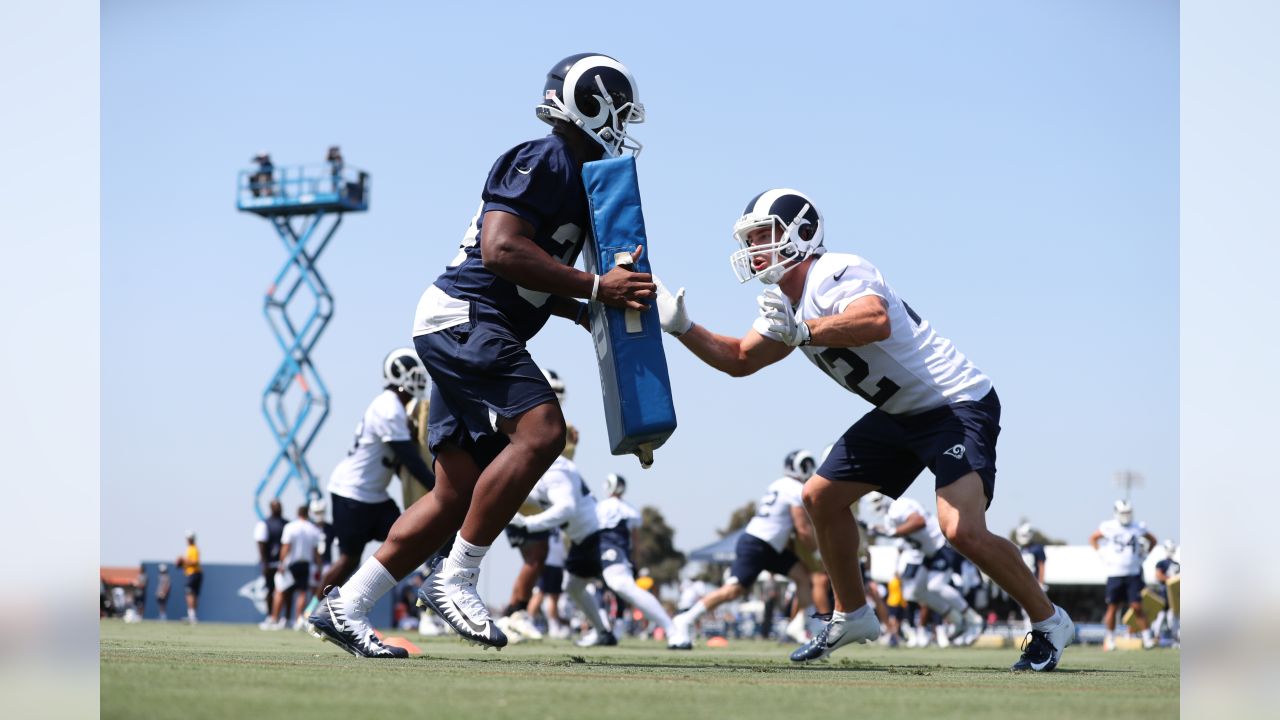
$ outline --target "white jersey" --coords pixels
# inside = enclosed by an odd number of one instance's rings
[[[952,403],[979,400],[992,389],[991,381],[947,339],[939,335],[928,322],[915,313],[884,280],[878,269],[858,255],[828,252],[820,256],[809,268],[796,316],[797,320],[804,321],[841,314],[854,300],[871,295],[884,299],[890,323],[890,338],[855,348],[831,348],[809,345],[800,348],[810,360],[839,384],[890,414],[913,414]],[[762,317],[757,319],[753,327],[761,334],[776,340],[778,336],[767,331],[768,322]],[[765,292],[778,293],[775,288]]]
[[[394,391],[387,389],[378,395],[368,407],[356,429],[354,445],[344,459],[340,461],[331,474],[328,489],[330,493],[365,503],[381,503],[390,499],[387,489],[396,465],[395,456],[387,443],[411,440],[405,408]]]
[[[1142,538],[1148,533],[1144,522],[1132,522],[1126,526],[1114,519],[1103,522],[1098,528],[1102,536],[1099,543],[1099,549],[1108,577],[1131,576],[1142,572],[1143,550]]]
[[[918,514],[925,519],[925,526],[900,538],[904,560],[907,564],[920,563],[940,550],[945,544],[945,538],[935,517],[926,511],[923,505],[914,499],[904,497],[895,500],[891,503],[885,515],[885,524],[890,531],[895,531],[901,526],[914,514]]]
[[[289,545],[289,553],[285,561],[285,565],[289,565],[299,562],[313,562],[317,551],[323,544],[325,540],[323,531],[309,520],[296,519],[285,525],[282,536],[282,545]]]
[[[570,541],[577,543],[599,530],[595,500],[573,462],[560,455],[534,487],[527,499],[542,508],[543,512],[525,517],[526,529],[533,532],[563,528]]]
[[[564,566],[566,558],[566,551],[561,534],[558,530],[551,532],[548,538],[548,551],[545,563],[547,566],[561,568]]]
[[[784,477],[772,482],[758,504],[756,513],[746,525],[745,532],[766,542],[781,553],[795,527],[790,508],[803,506],[802,495],[803,483],[795,478]]]
[[[617,527],[625,523],[627,530],[634,530],[640,526],[642,517],[640,512],[617,496],[612,496],[598,502],[596,506],[596,512],[600,529],[609,529]]]

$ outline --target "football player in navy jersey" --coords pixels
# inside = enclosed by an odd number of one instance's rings
[[[825,252],[823,219],[811,198],[794,189],[778,187],[753,197],[732,230],[739,247],[729,260],[740,282],[758,279],[770,287],[759,297],[760,315],[742,338],[720,335],[690,321],[681,289],[673,295],[659,284],[657,304],[662,325],[705,363],[734,377],[749,375],[784,358],[798,347],[811,362],[841,386],[876,406],[846,430],[804,488],[803,497],[835,593],[835,612],[825,629],[791,655],[795,662],[819,660],[846,644],[877,639],[881,626],[867,603],[858,564],[859,532],[849,506],[873,490],[898,499],[927,466],[935,475],[938,519],[947,542],[981,568],[1026,609],[1034,625],[1015,670],[1051,671],[1074,636],[1074,624],[1062,609],[1053,605],[1023,562],[1013,544],[987,530],[984,513],[993,496],[1000,404],[990,379],[898,296],[876,267],[858,255]]]
[[[640,150],[628,129],[645,118],[634,78],[625,66],[609,56],[587,53],[564,58],[550,70],[535,114],[553,127],[550,135],[517,145],[497,158],[481,191],[481,203],[453,261],[420,297],[413,330],[415,347],[433,381],[428,443],[435,459],[436,489],[404,511],[378,552],[345,584],[329,592],[317,613],[317,631],[354,654],[377,657],[402,656],[373,637],[366,614],[375,601],[458,533],[451,550],[425,581],[420,597],[456,631],[471,642],[499,648],[507,643],[475,589],[481,559],[565,445],[566,425],[554,393],[525,346],[553,314],[589,328],[586,299],[616,308],[644,310],[657,290],[650,275],[616,267],[601,277],[573,268],[590,227],[588,203],[580,172],[584,163]]]

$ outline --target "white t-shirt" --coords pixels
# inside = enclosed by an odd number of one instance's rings
[[[790,508],[803,506],[802,495],[803,483],[795,478],[783,477],[772,482],[758,504],[756,513],[746,525],[745,532],[768,543],[781,553],[795,527]]]
[[[906,523],[913,514],[918,514],[925,519],[925,524],[922,528],[900,538],[902,552],[905,564],[917,564],[939,551],[945,544],[945,538],[935,517],[925,509],[922,504],[911,498],[904,497],[895,500],[891,503],[885,515],[885,524],[891,532]]]
[[[811,361],[838,383],[890,414],[914,414],[952,403],[982,399],[992,388],[991,381],[947,339],[939,335],[928,322],[915,313],[885,282],[878,269],[858,255],[828,252],[819,257],[809,268],[796,316],[801,321],[840,314],[855,300],[872,294],[884,299],[890,322],[890,338],[856,348],[829,348],[809,345],[800,348]],[[753,326],[761,335],[777,340],[767,330],[768,323],[760,316]],[[778,294],[776,287],[765,292]]]
[[[356,429],[354,445],[343,460],[338,463],[331,475],[328,487],[329,492],[364,503],[381,503],[390,499],[387,489],[396,465],[394,454],[387,443],[411,440],[405,408],[394,391],[387,389],[378,395],[368,407]]]
[[[284,526],[282,537],[282,545],[289,545],[289,552],[284,564],[289,565],[299,562],[313,562],[317,551],[325,540],[323,531],[309,520],[295,519]]]
[[[1132,522],[1128,525],[1122,525],[1115,518],[1102,522],[1098,529],[1102,536],[1099,542],[1099,549],[1108,577],[1131,576],[1142,572],[1143,550],[1142,538],[1148,533],[1144,522]]]
[[[599,523],[596,513],[596,502],[573,462],[561,456],[557,458],[531,491],[528,500],[542,508],[543,512],[525,517],[526,527],[531,532],[563,528],[570,541],[577,543],[599,530]]]
[[[641,525],[642,516],[640,512],[617,496],[611,496],[598,502],[596,506],[596,512],[601,530],[614,528],[625,522],[628,530],[633,530]]]
[[[545,565],[552,567],[563,567],[566,559],[566,551],[561,534],[558,530],[551,532],[548,538],[548,551]]]

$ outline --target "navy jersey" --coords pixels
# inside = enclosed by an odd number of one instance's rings
[[[507,327],[520,341],[526,341],[540,330],[550,315],[549,294],[526,289],[498,276],[484,267],[479,239],[485,213],[494,210],[515,214],[533,225],[535,243],[544,252],[565,265],[573,265],[579,254],[589,227],[588,204],[578,165],[562,137],[552,134],[540,139],[524,143],[503,154],[493,165],[482,192],[482,204],[463,239],[458,256],[433,285],[447,297],[424,298],[415,321],[415,337],[470,320],[492,322]]]

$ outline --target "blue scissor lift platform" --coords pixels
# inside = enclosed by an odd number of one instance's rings
[[[291,483],[296,483],[305,497],[319,497],[319,481],[305,457],[328,413],[330,395],[310,356],[333,314],[333,297],[316,267],[316,260],[334,236],[345,213],[368,210],[371,177],[360,169],[329,165],[280,167],[264,166],[239,172],[237,187],[237,208],[270,220],[288,255],[264,294],[264,314],[282,352],[282,359],[263,391],[261,409],[277,445],[277,451],[256,488],[253,507],[260,518],[264,517],[263,500],[280,496]]]

